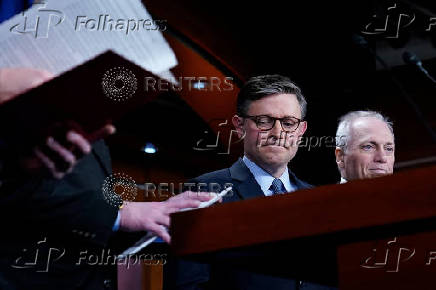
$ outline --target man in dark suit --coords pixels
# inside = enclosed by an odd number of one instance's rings
[[[230,194],[224,197],[223,202],[230,202],[291,192],[297,190],[312,187],[299,179],[288,169],[288,164],[295,155],[298,149],[298,141],[306,130],[308,124],[304,120],[306,112],[306,101],[299,87],[286,77],[278,75],[267,75],[250,78],[242,88],[237,98],[237,114],[231,119],[240,138],[244,138],[244,156],[234,163],[231,167],[202,175],[192,181],[198,184],[219,183],[221,187],[231,184],[232,190]],[[234,268],[228,265],[202,264],[184,260],[177,260],[168,265],[167,274],[164,285],[166,289],[271,289],[329,289],[324,286],[252,272],[248,270]]]
[[[2,233],[0,241],[0,290],[99,289],[116,289],[116,284],[106,266],[116,265],[115,254],[105,250],[110,238],[117,231],[151,231],[169,243],[170,237],[164,227],[168,227],[171,213],[183,208],[197,207],[201,201],[208,201],[213,195],[194,194],[186,192],[162,202],[125,202],[121,208],[105,201],[102,190],[103,181],[111,174],[111,165],[109,151],[103,140],[91,144],[82,136],[65,128],[66,135],[44,138],[48,143],[39,145],[27,155],[17,149],[17,144],[0,140],[0,204],[2,208],[0,215]],[[22,92],[50,79],[49,74],[31,69],[0,69],[0,104],[15,97]],[[67,136],[73,132],[72,138]]]

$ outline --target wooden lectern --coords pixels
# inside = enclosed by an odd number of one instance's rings
[[[436,289],[436,195],[436,166],[399,172],[393,175],[369,180],[360,180],[343,184],[323,186],[308,190],[301,190],[293,193],[218,205],[210,208],[172,214],[172,250],[177,254],[189,258],[247,268],[279,276],[339,286],[339,289]]]

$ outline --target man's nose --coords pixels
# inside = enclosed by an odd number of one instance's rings
[[[281,124],[279,120],[275,120],[275,121],[272,128],[271,128],[270,132],[270,136],[274,136],[278,138],[280,138],[282,132],[282,128]]]
[[[387,153],[384,149],[380,149],[378,150],[377,150],[374,156],[374,160],[375,162],[386,163],[387,161]]]

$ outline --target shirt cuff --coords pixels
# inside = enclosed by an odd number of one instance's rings
[[[114,232],[119,230],[120,224],[120,213],[118,210],[117,217],[113,226],[112,231],[114,231]]]

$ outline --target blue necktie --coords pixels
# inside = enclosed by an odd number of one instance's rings
[[[281,180],[276,178],[277,179],[274,179],[270,188],[271,191],[272,189],[273,194],[279,194],[287,192],[286,191],[286,187],[285,189],[284,185]]]

